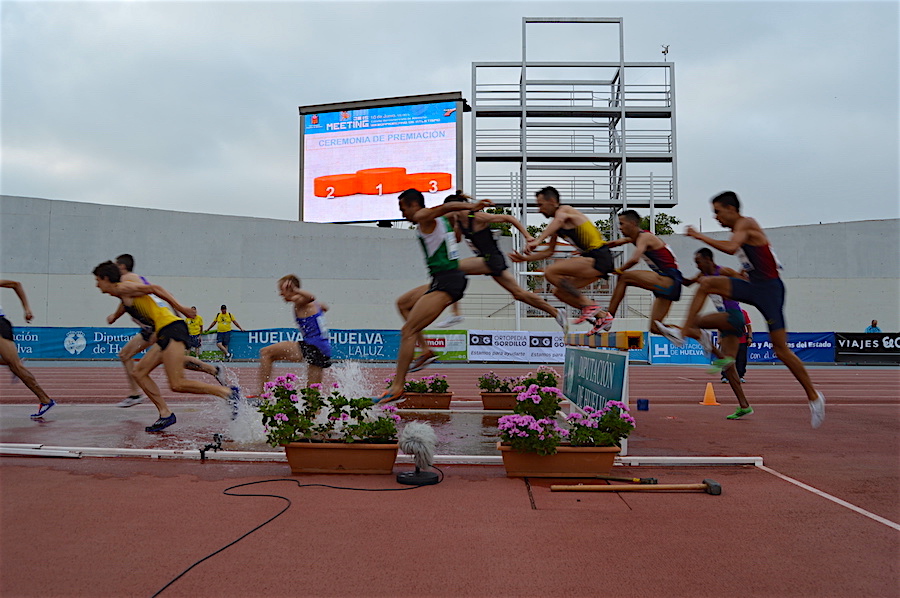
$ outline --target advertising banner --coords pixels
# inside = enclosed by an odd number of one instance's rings
[[[425,330],[423,334],[428,345],[432,350],[440,356],[440,361],[465,361],[467,358],[467,332],[463,330]]]
[[[834,333],[835,341],[835,361],[840,363],[900,364],[900,333]]]
[[[524,331],[471,330],[470,330],[468,330],[468,352],[470,361],[495,361],[528,362],[531,352],[529,341],[529,333]]]
[[[610,399],[627,403],[627,394],[625,390],[628,358],[626,353],[619,351],[587,348],[569,347],[565,354],[563,395],[581,408],[588,406],[598,409],[603,408]]]
[[[650,364],[706,364],[710,362],[709,357],[700,345],[691,338],[681,348],[675,345],[662,336],[650,335]]]
[[[798,333],[788,332],[788,346],[803,362],[816,363],[835,363],[835,350],[834,333]],[[767,363],[778,362],[768,333],[754,332],[753,341],[748,348],[748,362]]]

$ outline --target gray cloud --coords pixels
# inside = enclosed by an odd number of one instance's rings
[[[470,97],[471,62],[519,60],[521,16],[624,16],[627,60],[661,60],[660,44],[670,44],[669,59],[676,63],[680,206],[670,211],[689,222],[708,221],[707,197],[725,188],[735,189],[745,200],[748,212],[767,226],[898,216],[898,5],[892,2],[633,2],[364,2],[4,2],[2,16],[2,193],[159,208],[291,219],[297,218],[297,105],[460,90]],[[609,42],[568,28],[530,43],[534,53],[591,61]]]

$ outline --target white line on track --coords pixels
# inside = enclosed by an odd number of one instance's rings
[[[786,481],[806,490],[876,521],[894,529],[900,532],[900,524],[894,522],[874,514],[848,502],[827,493],[774,470],[763,465],[757,465],[758,468]]]

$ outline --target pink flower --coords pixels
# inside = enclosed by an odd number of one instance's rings
[[[322,384],[318,383],[314,383],[309,385],[309,388],[317,390],[321,390],[322,388]]]

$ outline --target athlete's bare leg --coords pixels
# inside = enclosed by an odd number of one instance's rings
[[[161,397],[161,393],[158,386],[150,377],[150,373],[162,363],[162,357],[160,349],[158,345],[154,344],[144,355],[134,368],[134,377],[136,382],[146,395],[157,408],[159,413],[160,418],[164,418],[169,417],[172,413],[165,400]]]
[[[720,359],[725,357],[736,358],[739,346],[739,336],[721,334],[722,330],[734,331],[728,320],[728,316],[724,311],[702,316],[696,321],[699,329],[715,329],[720,331],[719,342],[719,348],[713,348],[713,355]],[[732,362],[722,373],[728,381],[741,407],[745,409],[750,408],[744,392],[735,366]]]
[[[208,394],[227,399],[231,396],[231,389],[225,386],[213,385],[189,379],[184,376],[185,345],[181,342],[172,340],[165,349],[161,351],[161,358],[171,390],[179,393],[202,394]]]
[[[769,333],[776,357],[785,364],[797,380],[803,387],[807,394],[808,400],[812,401],[818,398],[818,394],[813,384],[805,367],[802,362],[787,345],[787,329],[781,329],[779,330],[770,330]]]
[[[12,373],[21,380],[32,393],[36,395],[42,404],[49,404],[51,399],[38,383],[33,375],[23,364],[18,354],[15,342],[4,338],[0,338],[0,365],[7,365]]]
[[[118,353],[118,358],[122,363],[126,373],[131,392],[131,396],[139,396],[141,390],[135,378],[135,367],[133,359],[136,355],[151,346],[155,341],[155,334],[149,340],[145,340],[141,334],[135,334]]]
[[[671,278],[660,275],[653,271],[635,270],[630,270],[619,275],[608,309],[609,314],[614,315],[622,301],[629,286],[655,291],[670,287],[674,284],[680,284]],[[672,301],[656,297],[651,311],[650,324],[650,332],[660,334],[655,322],[664,320],[671,307]]]
[[[398,310],[405,321],[408,321],[411,312],[418,302],[426,293],[430,285],[423,285],[406,292],[398,298],[397,303]],[[422,327],[416,337],[416,343],[421,349],[421,356],[429,357],[435,354],[428,346],[424,336],[420,331],[425,329]]]
[[[437,291],[422,295],[407,315],[401,334],[400,348],[398,354],[397,366],[392,384],[386,391],[388,395],[397,396],[403,392],[406,377],[415,349],[416,341],[421,335],[421,331],[431,324],[452,301],[450,295],[442,291]]]
[[[281,342],[267,346],[260,350],[259,359],[260,363],[258,373],[258,390],[257,395],[262,394],[266,382],[270,381],[272,368],[275,362],[280,361],[300,362],[304,361],[304,356],[297,342],[291,341],[283,341]],[[319,374],[319,381],[312,380],[312,372],[313,366],[309,366],[308,371],[308,385],[317,382],[321,383],[321,371]]]
[[[600,279],[601,275],[593,266],[594,260],[587,257],[580,256],[556,261],[545,268],[544,273],[546,281],[555,287],[554,295],[563,302],[579,309],[593,305],[593,302],[584,296],[579,289]]]
[[[697,290],[693,298],[684,324],[682,328],[685,335],[696,339],[696,320],[709,294],[717,294],[725,298],[731,298],[731,279],[723,276],[706,276],[701,279]]]

